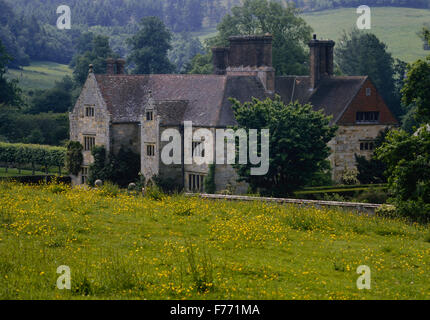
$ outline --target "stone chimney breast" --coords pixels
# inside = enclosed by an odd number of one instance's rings
[[[335,42],[331,40],[317,40],[316,34],[314,34],[313,39],[309,42],[310,52],[310,75],[312,88],[315,89],[318,85],[321,79],[332,76],[334,72],[334,50]]]

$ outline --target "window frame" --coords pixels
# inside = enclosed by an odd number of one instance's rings
[[[188,173],[188,191],[191,192],[203,192],[204,186],[204,181],[205,175],[200,173]]]
[[[83,151],[92,151],[96,144],[96,137],[95,135],[85,134],[83,136],[83,144],[84,148]]]
[[[146,117],[145,115],[146,121],[153,121],[154,119],[154,114],[153,110],[147,110],[146,113]]]
[[[155,151],[155,144],[149,143],[147,144],[146,145],[146,156],[150,157],[154,157],[156,152]]]
[[[95,117],[95,106],[91,105],[86,105],[85,108],[85,117],[87,117],[91,118]]]
[[[355,120],[357,124],[378,124],[380,120],[380,112],[378,111],[357,111],[356,114],[356,120]]]

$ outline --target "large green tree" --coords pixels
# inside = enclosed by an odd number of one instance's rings
[[[106,72],[106,59],[110,57],[118,57],[112,50],[109,45],[109,38],[105,36],[99,35],[87,36],[89,35],[84,35],[84,37],[92,38],[91,46],[87,47],[86,51],[80,54],[73,59],[75,64],[73,73],[75,81],[79,84],[83,85],[88,75],[88,68],[91,63],[94,67],[94,72],[102,74]]]
[[[414,134],[409,134],[402,130],[393,130],[387,135],[386,142],[376,151],[378,158],[384,162],[387,166],[388,181],[391,193],[394,195],[393,200],[398,212],[402,215],[423,222],[430,222],[430,131],[429,127],[424,126]]]
[[[176,69],[175,71],[179,73],[186,73],[188,65],[193,58],[198,54],[204,53],[202,45],[199,39],[191,37],[191,35],[187,33],[182,33],[184,34],[175,35],[173,39],[172,45],[172,49],[168,53],[168,57],[171,62],[175,65]]]
[[[412,104],[416,106],[416,119],[420,124],[430,122],[430,54],[426,59],[422,60],[421,59],[411,64],[408,71],[404,86],[402,90],[404,104],[408,105]],[[424,38],[430,43],[430,31],[424,27],[423,34]]]
[[[269,129],[269,148],[270,156],[268,173],[260,176],[251,174],[251,169],[253,165],[249,163],[245,165],[241,164],[236,166],[240,178],[249,183],[252,189],[266,194],[278,196],[285,196],[308,184],[326,163],[326,160],[330,153],[327,143],[334,137],[337,127],[329,125],[330,119],[321,111],[315,112],[310,104],[302,105],[296,102],[285,106],[278,95],[274,100],[268,99],[261,101],[257,99],[242,104],[236,100],[232,100],[234,113],[238,124],[237,128],[254,129]],[[261,150],[261,139],[258,139],[258,150]]]
[[[18,106],[23,103],[21,95],[21,90],[19,89],[17,80],[8,80],[5,76],[7,69],[7,65],[12,58],[12,57],[8,55],[5,48],[0,39],[0,105],[2,104]]]
[[[399,84],[403,79],[405,68],[405,64],[399,61],[395,61],[387,50],[386,44],[380,41],[374,34],[357,30],[354,30],[348,33],[345,32],[335,48],[336,61],[342,73],[346,75],[369,75],[378,90],[394,114],[399,117],[403,114],[400,102]]]
[[[218,33],[215,37],[207,41],[207,46],[228,46],[228,37],[238,35],[243,35],[264,34],[269,33],[273,35],[273,65],[278,75],[304,74],[308,74],[308,63],[307,44],[311,37],[312,28],[306,24],[305,20],[299,16],[300,11],[296,8],[292,2],[278,3],[280,2],[265,0],[245,0],[241,6],[232,7],[231,13],[226,15],[217,27]],[[199,66],[192,66],[192,70],[207,70],[208,68],[201,65]],[[198,64],[205,61],[203,59],[193,61]]]
[[[142,19],[140,23],[141,27],[139,31],[132,37],[128,41],[131,51],[128,60],[133,68],[133,73],[138,74],[160,74],[174,72],[174,67],[168,58],[168,52],[171,48],[172,35],[163,22],[158,17],[148,17]]]

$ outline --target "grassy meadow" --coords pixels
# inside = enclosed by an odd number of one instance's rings
[[[72,75],[72,70],[66,65],[51,62],[43,61],[31,62],[30,66],[25,67],[21,70],[13,69],[8,70],[7,77],[11,79],[19,79],[19,86],[25,90],[44,89],[49,89],[53,87],[56,81],[60,81],[65,75]]]
[[[53,184],[34,186],[0,182],[0,299],[430,299],[430,231],[428,227],[379,217],[358,216],[340,211],[315,209],[256,202],[248,203],[220,201],[216,202],[181,196],[164,196],[158,200],[117,191],[113,188],[88,190]],[[372,273],[371,290],[358,290],[356,268],[361,265],[369,266]],[[71,271],[71,290],[57,290],[57,268],[62,265],[69,266]]]
[[[393,57],[401,59],[407,62],[411,62],[424,57],[430,54],[430,52],[423,49],[423,42],[417,34],[422,28],[424,23],[430,23],[430,10],[421,9],[386,7],[373,7],[371,10],[371,28],[370,32],[374,33],[380,40],[386,43],[388,47],[388,51],[392,53]],[[303,17],[312,28],[319,38],[338,40],[341,36],[344,30],[349,31],[356,26],[356,21],[359,16],[356,12],[356,8],[342,8],[344,9],[328,10],[303,14]]]

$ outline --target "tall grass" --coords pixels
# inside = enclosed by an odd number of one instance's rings
[[[69,187],[65,185],[43,185],[29,186],[0,181],[0,299],[430,299],[430,247],[428,226],[407,223],[401,220],[376,217],[360,216],[340,211],[256,202],[211,201],[177,195],[163,197],[157,200],[120,190],[116,195],[99,190]],[[356,288],[356,268],[361,265],[368,265],[372,271],[372,289],[363,291]],[[69,266],[71,271],[71,290],[59,290],[56,286],[57,268],[62,265]]]

